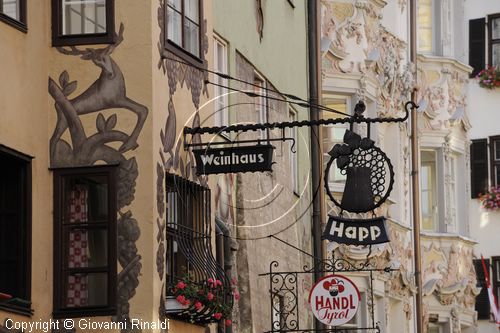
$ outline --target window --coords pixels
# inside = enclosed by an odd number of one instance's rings
[[[493,15],[488,15],[488,25],[489,55],[489,59],[488,63],[492,66],[496,67],[500,65],[500,14]]]
[[[433,53],[433,19],[432,0],[419,0],[418,3],[418,48],[419,52],[426,53]]]
[[[174,285],[178,279],[190,273],[195,273],[195,269],[201,269],[200,264],[206,262],[205,244],[204,241],[208,238],[205,234],[210,223],[210,193],[209,189],[171,174],[167,174],[166,181],[166,197],[167,201],[166,228],[167,233],[166,280],[170,285]],[[201,249],[202,253],[198,253]],[[196,262],[198,266],[194,265]]]
[[[438,202],[437,179],[437,162],[436,151],[430,150],[421,150],[421,169],[420,173],[421,179],[421,203],[422,225],[422,229],[428,231],[438,231]]]
[[[289,158],[290,164],[290,172],[292,180],[292,189],[294,193],[298,194],[299,190],[298,185],[298,160],[297,156],[298,144],[298,138],[297,134],[298,128],[296,127],[290,127],[289,130],[289,138],[294,139],[290,143],[290,160]],[[292,122],[297,121],[297,113],[293,109],[289,109],[289,121]]]
[[[349,124],[337,124],[335,125],[325,125],[322,130],[323,142],[323,160],[324,164],[323,167],[326,168],[326,164],[330,158],[328,154],[335,144],[343,143],[343,140],[345,132],[349,128]],[[344,113],[351,114],[351,100],[350,96],[334,95],[324,96],[325,106]],[[329,182],[339,191],[342,189],[346,179],[346,175],[342,173],[336,166],[334,163],[330,169]],[[323,118],[328,119],[334,117],[335,115],[329,112],[323,112]]]
[[[495,186],[500,185],[500,136],[496,136],[494,137],[490,137],[490,149],[491,171],[491,178],[492,186]]]
[[[472,140],[470,152],[471,162],[471,198],[478,198],[480,193],[485,193],[488,188],[488,158],[487,139],[480,139],[476,140]]]
[[[490,320],[490,309],[488,293],[486,281],[483,267],[481,259],[475,259],[473,261],[477,279],[477,284],[481,288],[480,295],[476,296],[475,309],[478,314],[478,319],[482,320],[483,319]],[[486,268],[489,272],[490,267],[490,263],[488,258],[485,258],[485,262]]]
[[[499,300],[500,294],[500,257],[496,256],[491,258],[492,270],[492,274],[490,280],[491,284],[493,288],[493,293],[497,301]]]
[[[10,299],[0,303],[0,309],[18,313],[30,315],[31,283],[31,158],[11,150],[0,145],[0,273],[0,293],[10,295]]]
[[[215,102],[214,100],[215,126],[226,126],[229,124],[228,117],[228,100],[227,89],[222,87],[228,85],[228,80],[218,75],[214,75],[214,81],[217,85],[214,85],[214,94]],[[227,46],[221,39],[216,37],[214,40],[214,71],[219,73],[226,74],[228,70],[227,57]]]
[[[52,0],[52,46],[95,44],[104,44],[113,43],[115,29],[114,24],[114,0]]]
[[[107,315],[113,315],[116,311],[116,294],[117,246],[116,223],[117,215],[115,166],[100,166],[83,168],[59,169],[54,171],[54,318]]]
[[[472,140],[471,149],[471,194],[472,198],[478,198],[479,194],[487,191],[489,186],[488,181],[488,173],[491,187],[500,185],[500,136],[494,136],[487,139],[482,139]],[[488,156],[488,144],[489,146],[489,159]]]
[[[26,26],[27,18],[27,7],[26,0],[0,0],[0,21],[7,23],[20,30],[27,33],[27,24]]]
[[[201,62],[200,46],[201,34],[200,24],[202,21],[202,8],[200,0],[166,0],[166,5],[165,36],[166,40],[165,47],[169,50],[189,61],[194,60]]]
[[[255,72],[254,85],[254,93],[258,96],[254,98],[255,110],[257,114],[258,118],[257,122],[261,124],[268,122],[268,115],[267,94],[266,83],[264,79],[259,75]],[[260,139],[267,140],[269,134],[267,130],[260,130]]]
[[[481,70],[485,68],[485,31],[486,25],[485,18],[480,18],[478,19],[469,20],[469,65],[474,68],[472,72],[469,77],[475,77]]]

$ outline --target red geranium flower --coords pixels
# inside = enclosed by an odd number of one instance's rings
[[[222,317],[222,313],[218,312],[217,313],[213,313],[215,314],[213,315],[216,320],[220,320]]]

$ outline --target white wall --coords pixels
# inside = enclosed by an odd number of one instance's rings
[[[492,90],[479,87],[477,79],[471,78],[468,85],[468,113],[472,127],[469,133],[471,139],[485,138],[494,135],[500,135],[500,87]],[[487,258],[500,255],[500,212],[490,212],[481,208],[478,199],[470,200],[469,220],[470,222],[470,236],[478,242],[475,248],[474,253],[478,258],[482,255]],[[484,17],[488,15],[500,12],[500,1],[494,0],[464,0],[465,7],[464,18],[464,25],[465,35],[463,47],[465,51],[466,61],[468,61],[468,20]],[[493,333],[498,331],[494,324],[481,319],[478,323],[478,332],[483,333]],[[486,42],[485,54],[487,59],[488,50]]]

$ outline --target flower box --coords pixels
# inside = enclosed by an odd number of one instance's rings
[[[165,304],[166,310],[165,308],[166,313],[178,313],[183,311],[189,308],[189,305],[184,305],[178,302],[175,296],[166,296],[166,300]]]

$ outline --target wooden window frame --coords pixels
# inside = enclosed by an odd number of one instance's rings
[[[496,39],[492,39],[492,20],[500,18],[500,13],[495,13],[497,14],[492,14],[487,16],[488,32],[488,64],[492,66],[492,45],[495,44],[500,44],[500,38]]]
[[[495,186],[500,185],[496,183],[495,174],[495,166],[500,166],[500,159],[496,161],[495,158],[495,142],[498,142],[500,145],[500,135],[496,136],[493,136],[489,137],[489,151],[490,157],[489,155],[490,165],[490,174],[491,186]]]
[[[3,13],[3,2],[4,1],[0,0],[0,21],[1,21],[13,27],[22,32],[27,33],[28,29],[27,24],[27,0],[19,0],[20,4],[19,6],[20,8],[20,20],[17,20]]]
[[[53,317],[57,319],[62,318],[87,317],[97,316],[116,315],[117,289],[117,226],[117,200],[116,165],[107,165],[105,166],[97,166],[70,168],[55,169],[53,178],[54,184],[54,247],[53,251],[54,259],[54,279]],[[63,299],[65,279],[70,274],[63,272],[63,266],[67,259],[67,254],[65,249],[68,244],[66,239],[63,239],[64,234],[63,230],[62,215],[64,211],[64,206],[62,202],[64,192],[63,183],[64,178],[68,177],[85,176],[91,175],[105,175],[108,179],[108,219],[107,223],[108,239],[108,261],[107,266],[108,280],[107,284],[108,290],[108,304],[104,306],[66,307],[64,305]],[[87,273],[93,273],[90,268]]]
[[[79,34],[71,35],[62,35],[62,20],[62,0],[52,0],[52,46],[70,46],[79,45],[102,44],[111,44],[115,43],[115,4],[114,0],[106,0],[106,33],[100,33]]]
[[[203,5],[203,0],[198,0],[199,8],[198,7],[199,21],[198,48],[199,52],[199,56],[193,54],[186,50],[183,46],[179,45],[172,41],[168,37],[168,7],[167,0],[165,0],[164,11],[164,46],[165,50],[170,52],[179,57],[183,60],[193,65],[197,66],[204,65],[205,61],[202,48],[203,20],[204,16]],[[185,19],[184,8],[184,0],[181,0],[181,42],[184,43],[184,23]]]
[[[32,262],[32,161],[32,157],[12,149],[0,144],[0,152],[11,156],[26,163],[24,173],[25,178],[24,191],[24,214],[23,218],[25,225],[25,236],[24,243],[27,245],[24,247],[23,260],[24,271],[23,282],[25,293],[24,297],[26,301],[31,301]],[[31,308],[31,304],[25,307],[2,302],[0,305],[0,310],[32,317],[33,311]]]
[[[499,299],[500,295],[500,279],[497,279],[497,277],[500,273],[498,270],[497,272],[497,267],[496,263],[499,262],[500,264],[500,256],[492,256],[491,259],[491,271],[490,282],[493,289],[493,293],[497,300]]]
[[[214,96],[217,100],[222,99],[222,103],[218,103],[218,101],[214,101],[214,105],[216,109],[214,109],[215,114],[214,117],[214,122],[215,126],[229,126],[229,102],[228,89],[218,86],[214,86]],[[213,43],[214,51],[214,69],[216,72],[228,75],[229,68],[228,55],[228,43],[222,38],[214,33]],[[222,46],[224,49],[223,60],[223,64],[224,68],[218,68],[218,57],[217,44]],[[229,86],[228,79],[218,76],[214,74],[214,82],[220,84],[224,86]],[[229,134],[224,132],[219,133],[219,134],[229,140]],[[224,108],[222,109],[217,109],[219,104],[223,104]],[[215,94],[220,91],[225,96],[219,96]],[[219,83],[219,79],[221,82]]]

